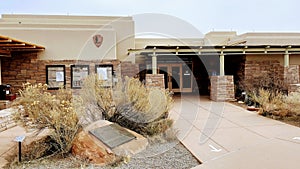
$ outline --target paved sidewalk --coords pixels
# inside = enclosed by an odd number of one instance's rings
[[[300,154],[300,128],[283,123],[257,115],[256,112],[250,112],[229,103],[212,102],[207,98],[188,95],[184,95],[180,98],[175,98],[175,105],[170,114],[172,118],[176,120],[174,125],[179,131],[179,138],[184,145],[203,163],[193,169],[254,169],[258,168],[267,169],[296,169],[300,168],[299,160]],[[17,150],[17,144],[13,141],[16,136],[25,134],[25,130],[17,126],[5,131],[0,132],[0,169],[5,165],[5,157],[9,151]]]
[[[296,169],[300,168],[299,160],[300,154],[300,128],[296,127],[274,120],[260,116],[255,112],[251,112],[243,109],[230,103],[219,103],[210,101],[207,97],[187,96],[184,95],[180,98],[175,98],[175,107],[172,109],[171,116],[175,120],[175,127],[179,129],[179,137],[182,142],[203,164],[199,165],[194,169],[254,169],[258,168],[269,169]]]

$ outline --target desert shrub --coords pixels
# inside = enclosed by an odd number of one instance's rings
[[[114,111],[113,106],[114,105],[112,97],[112,89],[107,87],[103,87],[103,81],[95,74],[91,74],[85,78],[82,89],[80,92],[80,97],[82,100],[83,105],[83,109],[82,113],[79,114],[80,119],[80,123],[83,125],[87,125],[91,123],[92,122],[102,119],[106,119],[113,114]]]
[[[287,110],[287,114],[300,116],[300,93],[299,91],[297,92],[293,92],[283,98],[285,100],[283,100],[285,104],[282,109],[286,109]]]
[[[134,112],[138,112],[137,116],[135,116],[133,120],[140,122],[150,122],[154,120],[164,116],[168,116],[168,113],[173,103],[173,100],[171,94],[168,90],[156,88],[146,88],[138,79],[125,77],[125,81],[120,81],[114,90],[113,94],[116,105],[117,110],[120,110],[120,112],[129,111]]]
[[[84,82],[83,96],[81,96],[85,105],[97,105],[98,110],[94,112],[101,115],[93,115],[88,112],[80,117],[86,121],[93,121],[95,116],[102,116],[102,118],[117,123],[122,126],[130,129],[144,135],[154,135],[163,132],[168,128],[172,126],[172,120],[168,119],[168,113],[173,102],[171,93],[163,89],[147,88],[137,79],[127,77],[123,80],[119,79],[118,84],[112,88],[103,87],[103,82],[94,75],[90,75]]]
[[[300,94],[299,92],[295,92],[288,95],[282,94],[284,93],[278,92],[274,93],[264,89],[259,89],[258,93],[253,93],[252,92],[251,97],[254,101],[255,102],[259,104],[260,109],[259,114],[263,115],[274,116],[279,116],[280,118],[292,116],[299,116],[300,114]]]
[[[271,72],[264,73],[257,75],[250,79],[244,79],[238,82],[236,91],[240,91],[240,93],[236,93],[236,94],[238,98],[240,97],[246,101],[246,104],[250,105],[257,104],[257,102],[255,102],[254,94],[258,95],[260,89],[266,90],[266,91],[270,92],[271,95],[277,95],[278,93],[282,93],[287,94],[287,87],[283,80],[279,77],[278,73],[273,71],[269,71]],[[242,92],[246,92],[246,96],[244,95],[245,98],[242,97]]]
[[[64,154],[69,152],[71,148],[73,140],[77,132],[80,127],[78,121],[77,114],[74,107],[79,107],[80,102],[73,99],[71,90],[62,89],[62,88],[57,91],[56,94],[52,94],[47,91],[47,85],[39,84],[32,85],[28,83],[23,85],[23,90],[20,90],[20,97],[15,101],[14,105],[17,111],[14,114],[14,119],[27,129],[35,128],[35,129],[39,130],[47,128],[54,131],[50,135],[51,140],[48,142],[50,143],[45,145],[52,148],[45,154]],[[44,144],[40,144],[41,146],[45,146]],[[45,151],[49,149],[46,147]]]
[[[257,93],[255,92],[253,92],[249,94],[254,103],[257,103],[261,109],[259,113],[265,115],[269,114],[273,114],[273,112],[276,112],[282,108],[284,104],[284,99],[283,101],[284,95],[280,92],[276,92],[260,88]]]

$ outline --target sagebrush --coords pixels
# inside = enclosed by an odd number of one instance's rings
[[[264,89],[263,90],[262,88],[258,90],[258,93],[252,93],[251,96],[253,100],[259,104],[260,109],[259,114],[266,115],[277,116],[284,117],[295,116],[299,116],[300,114],[300,92],[294,92],[287,95],[281,92],[275,92]]]
[[[48,155],[53,154],[65,154],[69,152],[72,146],[72,143],[80,127],[78,121],[77,112],[75,111],[81,105],[75,105],[80,103],[80,101],[74,101],[71,91],[62,88],[58,90],[55,94],[50,93],[47,89],[47,85],[39,84],[32,84],[26,83],[20,91],[20,96],[14,103],[14,107],[16,108],[16,112],[14,114],[14,119],[23,126],[27,129],[31,129],[40,130],[47,128],[54,131],[50,133],[50,138],[46,140],[47,144],[43,146],[49,146],[44,148],[39,147],[40,149],[44,149],[45,153],[39,152],[41,154],[34,157],[31,153],[32,158],[39,158],[38,156]],[[34,148],[31,150],[34,151]],[[40,144],[42,146],[44,145]]]
[[[161,133],[172,126],[173,121],[168,118],[168,113],[172,105],[173,101],[171,93],[165,89],[151,88],[145,87],[138,79],[132,78],[119,79],[117,85],[113,87],[103,87],[103,81],[95,75],[89,75],[85,80],[83,89],[81,95],[81,97],[85,106],[85,112],[80,118],[83,123],[94,121],[101,117],[110,121],[115,122],[122,126],[130,129],[144,135],[153,135]],[[93,107],[94,112],[89,111],[89,107]]]

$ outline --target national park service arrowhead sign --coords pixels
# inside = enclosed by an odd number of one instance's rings
[[[102,44],[103,40],[103,36],[99,34],[97,34],[93,36],[93,41],[96,47],[99,48]]]

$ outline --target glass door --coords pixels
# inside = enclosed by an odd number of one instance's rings
[[[159,71],[158,69],[159,74],[164,74],[165,88],[167,88],[171,91],[176,92],[181,92],[182,90],[182,64],[159,64],[158,67]]]
[[[172,64],[172,66],[171,64],[169,68],[170,70],[170,76],[171,86],[171,90],[174,92],[181,92],[182,84],[182,75],[181,77],[182,71],[182,65],[180,64],[175,64],[177,65]]]
[[[192,64],[185,64],[183,65],[182,66],[182,92],[192,92]]]

